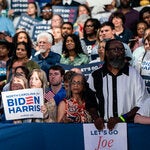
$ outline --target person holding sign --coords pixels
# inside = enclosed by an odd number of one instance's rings
[[[76,20],[74,24],[74,33],[79,35],[80,38],[83,38],[83,28],[84,24],[87,19],[91,18],[91,11],[89,7],[87,6],[89,5],[84,4],[80,4],[78,7],[77,12],[77,16]]]
[[[37,2],[29,2],[27,8],[26,12],[27,16],[28,17],[32,19],[34,19],[38,21],[39,21],[43,20],[37,15],[39,14],[38,11],[38,7],[36,3]],[[16,29],[18,28],[18,25],[20,25],[20,19],[22,19],[22,15],[21,17],[19,16],[18,16],[14,18],[13,22]]]
[[[71,79],[69,83],[68,95],[67,98],[60,102],[59,106],[58,107],[58,111],[57,120],[58,122],[62,122],[66,123],[71,122],[81,123],[91,122],[91,117],[86,109],[86,99],[87,101],[86,92],[86,81],[85,77],[81,74],[80,74],[74,73],[76,74],[73,74]]]
[[[144,47],[145,51],[141,52],[141,54],[137,59],[134,64],[134,66],[138,71],[144,80],[146,85],[147,90],[150,94],[150,84],[149,86],[150,80],[150,72],[149,68],[150,58],[149,60],[150,56],[150,35],[148,35],[144,40]]]
[[[63,54],[60,61],[61,64],[71,65],[75,66],[80,65],[87,64],[89,63],[89,59],[87,55],[85,54],[84,53],[82,49],[80,41],[78,36],[74,34],[70,34],[72,35],[67,35],[64,40],[63,45]]]
[[[133,122],[134,117],[142,102],[147,98],[148,94],[146,90],[144,82],[139,73],[125,61],[125,49],[123,43],[115,39],[111,40],[107,41],[105,47],[105,62],[103,66],[95,71],[90,75],[88,80],[89,86],[95,93],[98,101],[98,105],[96,100],[92,99],[88,104],[90,114],[91,114],[94,121],[95,126],[100,130],[104,129],[104,124],[106,121],[108,129],[112,130],[118,122]]]
[[[45,105],[41,106],[41,111],[44,115],[44,118],[42,119],[33,119],[29,121],[36,122],[55,122],[56,120],[56,104],[54,99],[50,99],[48,102],[46,99],[44,99],[44,104]],[[31,74],[29,78],[29,87],[32,88],[42,88],[43,90],[44,95],[47,87],[48,89],[48,83],[46,74],[43,70],[39,69],[34,69]],[[45,98],[45,96],[43,97]]]
[[[20,74],[15,74],[11,81],[10,82],[10,91],[19,90],[28,88],[28,82],[26,78]],[[18,119],[14,120],[13,121],[14,124],[22,123],[22,120]]]

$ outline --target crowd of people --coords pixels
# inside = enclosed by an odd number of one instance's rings
[[[44,102],[40,109],[43,114],[43,118],[28,118],[12,120],[12,123],[40,122],[89,123],[94,123],[97,129],[102,130],[107,122],[108,129],[112,130],[116,124],[120,122],[150,124],[150,65],[150,7],[148,3],[138,11],[132,7],[140,6],[140,1],[122,0],[112,0],[111,4],[105,6],[104,11],[99,14],[109,12],[110,14],[106,21],[102,22],[92,14],[92,9],[87,2],[81,3],[71,0],[64,0],[57,2],[47,3],[40,7],[37,2],[29,2],[26,13],[30,17],[38,20],[40,24],[44,24],[49,25],[50,29],[42,32],[37,35],[36,41],[32,39],[31,34],[23,28],[17,28],[17,26],[20,16],[15,16],[14,11],[9,8],[6,4],[7,0],[0,0],[0,77],[0,92],[6,92],[31,88],[42,88]],[[68,7],[73,6],[77,7],[77,17],[75,22],[66,22],[60,14],[53,14],[52,7],[56,5]],[[103,65],[89,74],[87,79],[82,71],[82,65],[86,65],[94,63],[100,63],[103,62]],[[3,106],[3,100],[1,96],[1,107],[0,112],[3,117],[1,121],[5,121],[5,114]],[[74,69],[69,70],[65,70],[65,66],[70,66]],[[3,10],[7,10],[5,16],[1,15]]]

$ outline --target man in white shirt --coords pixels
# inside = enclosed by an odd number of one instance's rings
[[[129,66],[129,64],[125,62],[125,49],[123,43],[115,39],[110,39],[112,40],[107,41],[105,47],[105,62],[103,66],[99,69],[95,71],[90,75],[88,80],[89,86],[95,93],[96,95],[97,101],[93,99],[89,101],[88,106],[87,106],[96,126],[101,131],[104,127],[104,122],[108,123],[107,124],[108,129],[112,130],[118,122],[133,122],[134,117],[141,104],[148,96],[144,82],[139,73],[133,67]]]

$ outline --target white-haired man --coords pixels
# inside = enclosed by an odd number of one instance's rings
[[[48,76],[48,70],[50,67],[51,66],[56,64],[59,63],[60,59],[60,55],[54,52],[53,52],[50,50],[52,45],[53,45],[54,39],[52,35],[52,34],[45,32],[41,32],[43,33],[38,34],[37,39],[37,45],[39,54],[34,56],[33,56],[32,60],[38,63],[42,70],[44,70],[47,74]]]

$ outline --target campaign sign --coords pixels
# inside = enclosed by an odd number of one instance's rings
[[[49,24],[43,24],[39,23],[39,24],[34,25],[32,33],[32,37],[33,41],[36,41],[37,37],[38,34],[42,32],[44,32],[48,30],[50,30],[50,28],[51,28]]]
[[[13,9],[15,14],[16,15],[20,15],[21,13],[25,13],[27,10],[28,4],[28,0],[11,0],[11,9]]]
[[[150,76],[142,75],[142,77],[145,81],[145,83],[148,93],[150,93]]]
[[[58,64],[61,65],[65,70],[66,71],[67,71],[73,68],[77,68],[81,69],[81,71],[85,76],[87,79],[89,75],[90,74],[94,71],[101,67],[102,67],[103,63],[104,62],[97,62],[95,63],[88,64],[77,66],[68,65],[62,64]]]
[[[6,62],[4,61],[0,61],[0,81],[2,81],[6,79]]]
[[[77,8],[79,7],[71,6],[66,6],[68,7],[64,6],[52,6],[53,14],[58,14],[62,16],[64,20],[64,22],[68,22],[68,21],[72,23],[74,23],[76,21],[77,15]]]
[[[99,20],[101,24],[105,22],[109,21],[109,18],[111,14],[111,12],[106,12],[102,13],[94,14],[92,17]]]
[[[43,114],[40,110],[40,108],[43,104],[43,89],[41,88],[36,88],[34,89],[28,89],[18,90],[12,91],[2,92],[2,98],[4,107],[4,111],[6,116],[6,120],[22,119],[27,118],[43,118]]]
[[[16,28],[25,28],[28,33],[30,33],[30,31],[33,26],[34,25],[38,23],[39,21],[35,19],[34,19],[26,14],[21,14],[19,21]]]
[[[111,131],[107,129],[101,130],[97,130],[94,125],[95,124],[83,124],[84,138],[84,142],[85,150],[127,150],[127,124],[125,123],[118,123],[115,128]],[[104,125],[107,126],[107,124]]]
[[[95,6],[102,5],[103,6],[109,4],[113,3],[112,2],[112,0],[106,0],[102,1],[98,0],[87,0],[87,4],[88,3],[90,7]]]

